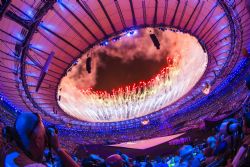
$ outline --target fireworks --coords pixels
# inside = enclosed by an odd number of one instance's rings
[[[171,103],[173,99],[166,98],[162,97],[162,92],[172,92],[171,87],[173,80],[171,79],[176,77],[179,73],[178,69],[174,66],[170,66],[165,68],[160,71],[162,72],[152,79],[146,82],[142,81],[137,84],[130,85],[123,88],[123,87],[116,89],[112,90],[112,94],[105,91],[95,91],[91,88],[86,90],[81,90],[83,96],[90,98],[87,103],[90,110],[94,111],[98,111],[95,115],[98,120],[108,120],[119,119],[123,120],[132,118],[139,117],[142,112],[146,112],[150,108],[156,111],[160,109],[162,104]],[[152,99],[159,99],[153,103]],[[156,105],[159,103],[160,105]],[[177,96],[177,94],[174,95]]]
[[[81,120],[92,122],[111,122],[120,121],[137,118],[157,111],[173,103],[179,99],[192,89],[204,73],[207,66],[208,60],[207,54],[203,50],[195,38],[187,34],[179,33],[174,33],[177,34],[175,40],[170,42],[174,43],[183,42],[180,46],[173,48],[171,56],[166,56],[167,66],[160,71],[157,75],[148,81],[144,81],[116,89],[114,89],[110,92],[102,91],[97,91],[91,88],[81,89],[77,88],[74,82],[66,82],[62,84],[61,99],[58,103],[63,110],[70,115]]]

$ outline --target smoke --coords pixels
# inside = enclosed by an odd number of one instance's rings
[[[92,58],[91,69],[91,73],[89,74],[86,69],[86,62],[87,56],[85,55],[80,59],[79,58],[78,63],[74,68],[73,66],[72,71],[69,72],[68,77],[63,78],[63,83],[64,81],[67,85],[71,85],[76,87],[79,89],[86,89],[90,87],[93,87],[96,83],[97,71],[98,67],[102,65],[102,64],[99,57],[97,56],[93,56]]]
[[[148,28],[148,29],[141,30],[137,32],[138,31],[135,32],[133,36],[126,36],[122,37],[122,39],[113,43],[111,43],[106,47],[99,47],[96,51],[97,56],[99,54],[104,53],[109,56],[113,57],[117,57],[121,59],[124,63],[128,63],[136,58],[140,58],[145,59],[156,61],[162,61],[165,57],[169,55],[173,49],[171,48],[175,47],[176,43],[176,36],[173,32],[171,33],[163,33],[165,32],[157,29],[152,29]],[[153,44],[153,43],[150,38],[149,34],[156,34],[157,37],[161,45],[159,51]]]
[[[111,115],[108,115],[101,117],[103,113],[97,113],[100,111],[95,108],[101,108],[106,111],[108,103],[99,103],[102,100],[91,95],[85,95],[80,91],[93,87],[97,84],[98,72],[98,67],[106,67],[102,60],[102,56],[108,56],[121,59],[123,63],[129,63],[138,58],[156,61],[164,61],[168,64],[167,60],[173,60],[177,70],[175,72],[179,75],[173,75],[169,91],[165,95],[167,100],[171,102],[167,103],[169,104],[173,102],[191,89],[203,73],[206,67],[207,57],[196,39],[188,34],[174,32],[167,30],[163,31],[156,29],[147,28],[138,31],[137,33],[132,36],[124,36],[119,40],[115,42],[111,42],[106,46],[97,46],[84,55],[81,59],[78,60],[78,64],[62,79],[60,86],[63,90],[58,94],[62,96],[59,106],[67,113],[81,120],[94,121],[101,119],[105,121],[114,121],[112,116],[111,120],[106,117]],[[88,74],[85,67],[86,64],[87,54],[92,57],[92,72]],[[160,43],[160,48],[158,51],[149,37],[151,33],[156,35]],[[139,111],[140,107],[137,107],[138,111],[137,115],[131,113],[130,115],[139,117],[142,114],[147,114],[156,111],[154,108],[145,108],[146,113]],[[152,100],[155,104],[149,106],[157,106],[159,110],[166,103],[159,103],[163,98],[162,92],[158,92],[159,94],[158,103],[155,103],[156,99]],[[127,112],[120,105],[121,112]],[[120,117],[114,120],[124,120]],[[134,108],[133,110],[127,110],[130,112],[134,112]],[[94,106],[98,103],[100,106]],[[171,99],[167,99],[168,96]],[[132,98],[132,103],[134,102]]]
[[[181,55],[180,51],[183,46],[182,42],[181,36],[174,32],[168,30],[164,31],[157,29],[146,28],[138,31],[135,31],[134,34],[129,36],[125,35],[119,40],[115,42],[111,42],[106,46],[97,46],[82,56],[82,58],[78,60],[78,64],[68,73],[68,77],[63,78],[63,82],[67,85],[73,85],[79,89],[87,89],[96,85],[96,81],[98,73],[98,66],[106,67],[101,61],[101,56],[107,56],[119,58],[121,59],[123,63],[128,63],[132,61],[137,58],[145,59],[155,61],[166,61],[166,57],[174,57],[179,60]],[[89,75],[87,72],[85,66],[87,55],[90,55],[92,58],[92,71]],[[151,40],[149,35],[155,33],[160,43],[160,50],[156,49]]]

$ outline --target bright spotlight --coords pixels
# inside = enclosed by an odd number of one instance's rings
[[[135,30],[131,30],[133,31],[130,31],[125,35],[129,37],[136,35],[134,34],[137,34],[137,31]]]
[[[150,121],[148,120],[150,119],[146,119],[140,122],[142,123],[140,124],[144,125],[148,125]]]
[[[204,89],[201,91],[206,95],[208,95],[209,94],[211,89],[211,85],[208,83],[206,83]]]

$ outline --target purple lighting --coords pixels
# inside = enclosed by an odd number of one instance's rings
[[[27,10],[27,15],[31,17],[31,19],[34,15],[33,11],[30,9],[31,10]]]
[[[246,94],[243,85],[244,76],[250,73],[249,60],[240,61],[244,59],[249,59],[250,43],[249,33],[250,27],[250,0],[242,0],[176,1],[135,1],[117,1],[85,0],[69,1],[57,0],[53,1],[17,0],[5,0],[9,3],[7,11],[2,13],[0,19],[0,33],[2,44],[0,48],[0,108],[5,106],[7,112],[13,115],[17,115],[16,110],[20,111],[35,112],[41,114],[42,118],[50,124],[57,123],[64,135],[87,141],[89,136],[95,143],[99,143],[106,139],[105,134],[109,135],[120,140],[129,140],[138,137],[144,138],[158,134],[153,133],[163,130],[170,135],[179,130],[177,126],[183,129],[186,125],[180,125],[180,122],[188,122],[197,127],[205,117],[213,116],[218,111],[231,110],[234,103],[238,106]],[[95,53],[92,51],[97,48],[101,51],[107,47],[116,59],[118,50],[120,54],[119,58],[127,65],[130,60],[137,60],[137,55],[147,58],[144,53],[151,54],[155,60],[162,62],[156,54],[170,54],[174,57],[190,57],[179,49],[170,52],[173,47],[167,47],[165,51],[158,50],[150,43],[137,39],[144,35],[140,30],[148,27],[147,34],[153,29],[157,29],[157,38],[169,30],[175,34],[186,33],[192,35],[197,39],[203,50],[208,56],[207,67],[192,88],[186,92],[184,88],[177,87],[185,94],[173,93],[166,95],[170,92],[176,90],[172,81],[175,77],[164,78],[159,82],[154,82],[157,87],[145,89],[135,89],[134,94],[139,96],[110,96],[109,100],[103,98],[94,92],[79,93],[87,104],[79,103],[79,111],[72,107],[67,108],[80,114],[84,113],[82,108],[89,108],[85,114],[89,121],[98,119],[96,123],[83,121],[76,116],[74,117],[67,115],[57,101],[59,94],[64,101],[64,105],[75,97],[77,101],[80,96],[73,95],[63,99],[62,92],[67,90],[59,86],[64,75],[70,76],[74,71],[79,75],[72,75],[75,80],[86,73],[86,68],[73,69],[74,66],[82,65],[77,60],[90,51],[90,55],[93,59],[92,74],[96,74],[94,69],[101,71],[103,62],[108,57],[104,56],[94,60]],[[105,75],[87,75],[77,82],[77,86],[68,85],[69,93],[75,88],[80,89],[88,84],[95,85],[101,76],[109,78]],[[34,88],[38,85],[38,77],[51,52],[55,52],[55,56],[51,61],[50,69],[46,71],[46,75],[37,93]],[[130,75],[134,77],[136,70],[148,73],[153,69],[142,70],[140,61]],[[112,73],[107,73],[115,80],[108,79],[108,86],[119,79]],[[108,66],[113,73],[119,71],[122,66]],[[176,97],[176,101],[165,103],[166,99],[172,96]],[[173,38],[160,41],[161,46],[170,42]],[[180,77],[180,81],[186,81],[187,76]],[[131,53],[136,53],[135,58],[130,59]],[[177,67],[184,67],[185,63],[179,63]],[[94,112],[95,107],[101,108],[101,111]],[[120,42],[130,40],[132,45],[128,47],[128,42]],[[113,116],[117,122],[109,122]],[[191,58],[186,62],[192,62],[196,57]],[[122,53],[120,47],[124,45],[125,49]],[[112,45],[117,45],[120,49],[114,49]],[[168,84],[169,91],[164,90],[168,88],[162,84]],[[137,43],[141,43],[141,47],[135,47]],[[132,52],[132,48],[137,48],[137,52]],[[179,74],[178,68],[173,74]],[[170,45],[179,45],[174,42]],[[121,111],[121,105],[125,107]],[[125,115],[121,112],[126,110]],[[146,35],[146,39],[151,39]],[[103,120],[107,122],[97,122]],[[4,121],[8,122],[7,117]],[[150,97],[159,97],[154,99]]]

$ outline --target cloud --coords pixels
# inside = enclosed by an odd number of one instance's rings
[[[77,88],[82,89],[86,89],[92,87],[96,84],[96,80],[98,72],[97,69],[101,66],[106,66],[101,61],[100,56],[104,55],[114,57],[120,58],[124,63],[128,63],[136,58],[140,58],[145,59],[156,61],[166,61],[166,56],[173,57],[179,57],[180,60],[180,48],[182,47],[179,41],[181,41],[176,33],[169,31],[168,32],[159,30],[160,29],[154,29],[148,28],[144,29],[138,31],[134,36],[128,36],[124,35],[121,39],[115,42],[110,42],[108,46],[97,46],[95,47],[87,53],[83,55],[81,59],[78,60],[77,66],[73,68],[71,72],[67,73],[69,77],[63,79],[65,83],[74,83]],[[89,75],[85,69],[85,65],[87,54],[91,55],[92,59],[92,71]],[[151,40],[149,34],[155,33],[160,43],[160,48],[158,51]]]

